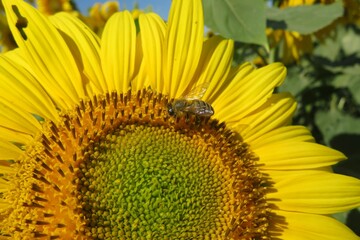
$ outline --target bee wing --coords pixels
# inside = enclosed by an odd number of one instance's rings
[[[192,105],[191,105],[184,107],[185,112],[186,111],[190,111],[203,112],[207,110],[209,108],[204,104],[197,104],[196,106]]]
[[[183,96],[180,98],[191,100],[197,99],[201,99],[201,98],[205,93],[210,84],[210,82],[205,82],[203,83],[198,85],[194,87],[187,93]]]

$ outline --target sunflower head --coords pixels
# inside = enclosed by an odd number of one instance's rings
[[[201,1],[173,1],[167,24],[155,13],[140,14],[138,21],[139,31],[130,12],[125,11],[113,13],[105,25],[101,39],[82,22],[70,14],[62,13],[47,17],[20,0],[3,0],[11,31],[19,48],[0,56],[0,177],[0,237],[4,239],[266,239],[273,238],[294,239],[288,236],[317,237],[327,227],[349,239],[355,238],[352,232],[326,215],[359,205],[359,182],[351,178],[336,175],[327,170],[329,166],[345,158],[340,152],[316,144],[307,130],[299,126],[289,126],[296,104],[290,94],[272,92],[284,81],[286,70],[279,62],[257,69],[247,63],[232,68],[233,41],[217,36],[204,40]],[[315,220],[321,223],[314,229],[312,224]],[[342,190],[351,184],[351,190]]]
[[[37,6],[40,12],[46,15],[52,15],[58,12],[64,11],[69,12],[75,11],[74,10],[74,5],[73,1],[69,0],[36,0]]]

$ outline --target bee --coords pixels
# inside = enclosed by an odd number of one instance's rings
[[[194,88],[188,93],[178,99],[176,99],[171,103],[168,104],[168,111],[169,115],[174,116],[181,116],[185,114],[191,114],[197,117],[209,117],[214,114],[214,110],[212,106],[208,103],[200,99],[205,93],[209,84],[205,83]]]

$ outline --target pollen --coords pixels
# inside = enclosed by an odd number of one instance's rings
[[[43,131],[32,145],[27,147],[21,160],[13,165],[18,173],[7,179],[14,187],[3,196],[12,205],[1,215],[6,217],[4,221],[1,234],[12,239],[268,239],[270,212],[265,198],[266,182],[264,177],[257,169],[257,159],[240,137],[215,119],[188,114],[183,116],[174,117],[169,115],[167,106],[170,102],[166,96],[147,90],[135,92],[129,90],[126,94],[111,93],[96,96],[91,99],[85,99],[71,111],[61,113],[61,120],[57,122],[45,121],[43,125]]]

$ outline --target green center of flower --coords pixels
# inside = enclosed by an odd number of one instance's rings
[[[229,181],[230,171],[219,164],[221,160],[212,148],[205,143],[199,136],[185,136],[176,132],[160,127],[127,125],[101,139],[88,150],[89,157],[81,167],[79,195],[84,208],[84,214],[88,222],[89,229],[95,238],[120,237],[137,239],[144,237],[151,239],[163,237],[172,239],[200,237],[216,235],[217,225],[221,225],[223,221],[231,215],[229,204],[232,200],[232,193],[228,191],[233,183]]]

